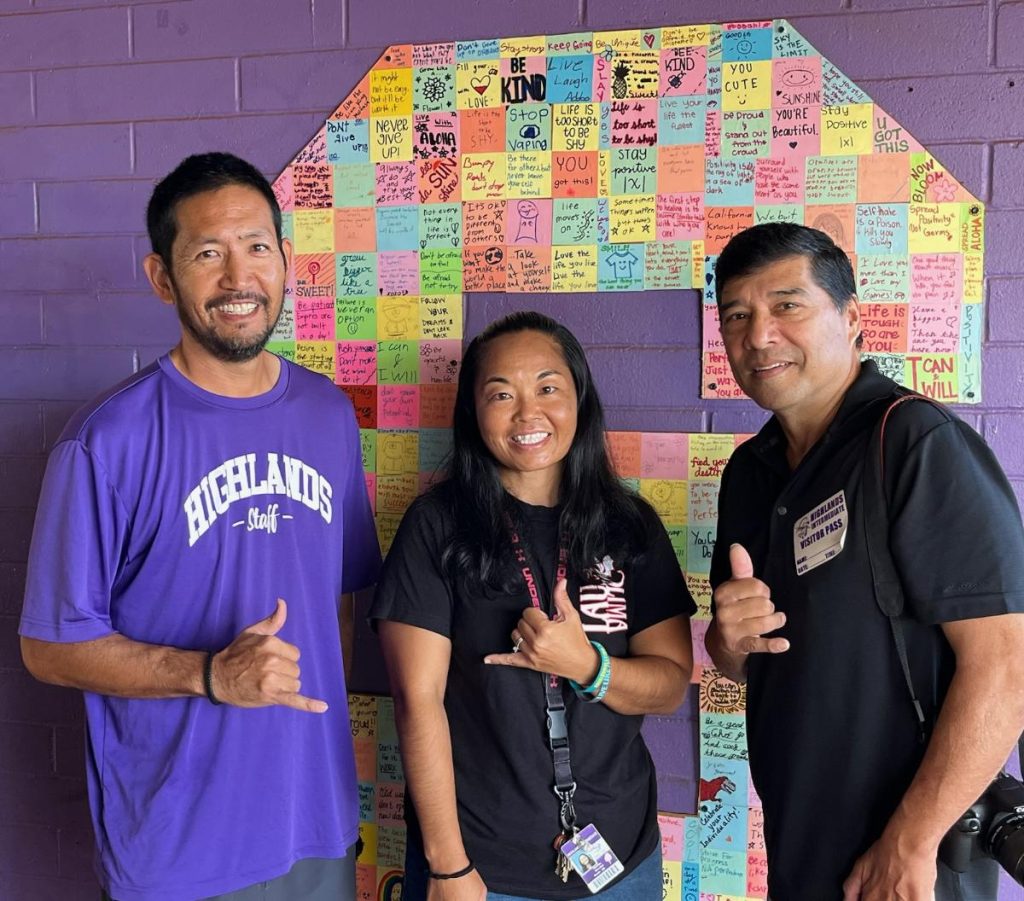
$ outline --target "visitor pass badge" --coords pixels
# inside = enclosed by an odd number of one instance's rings
[[[794,554],[797,574],[802,575],[836,556],[843,550],[848,524],[848,511],[844,492],[840,491],[820,504],[796,521],[793,532]]]

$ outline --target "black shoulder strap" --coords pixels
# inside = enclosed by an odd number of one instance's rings
[[[884,433],[888,418],[897,407],[908,401],[921,400],[931,403],[946,413],[940,404],[922,395],[911,393],[897,398],[891,402],[875,426],[868,448],[865,462],[863,490],[865,537],[876,602],[889,621],[897,653],[917,719],[921,742],[927,742],[926,720],[912,681],[901,620],[905,600],[901,582],[889,548],[889,527],[888,504],[884,483],[885,460],[884,455]],[[1024,733],[1018,740],[1018,752],[1020,763],[1024,767]]]
[[[899,575],[889,549],[890,534],[887,496],[884,483],[884,433],[888,418],[899,405],[908,401],[929,399],[917,394],[907,394],[892,401],[877,422],[868,446],[863,475],[863,496],[865,538],[876,603],[888,619],[902,670],[917,720],[921,742],[927,742],[926,718],[913,685],[901,620],[905,599]]]

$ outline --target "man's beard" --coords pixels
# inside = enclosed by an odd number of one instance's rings
[[[283,309],[283,301],[273,322],[268,322],[266,329],[256,336],[248,337],[240,333],[232,337],[225,337],[217,332],[215,325],[206,325],[198,321],[188,313],[179,301],[174,304],[181,323],[193,338],[205,349],[222,361],[232,363],[245,362],[254,358],[260,354],[268,342],[272,334]],[[208,311],[221,304],[226,303],[254,301],[266,312],[269,308],[269,299],[266,295],[254,292],[239,292],[219,296],[207,302],[204,308]]]

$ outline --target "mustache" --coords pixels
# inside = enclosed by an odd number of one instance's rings
[[[206,302],[204,308],[208,311],[225,304],[242,302],[253,301],[265,307],[269,306],[269,298],[265,295],[257,292],[249,291],[244,292],[231,292],[220,295]]]

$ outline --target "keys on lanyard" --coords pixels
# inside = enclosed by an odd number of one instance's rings
[[[567,856],[562,852],[561,848],[562,844],[571,838],[575,838],[579,831],[574,826],[570,835],[563,832],[558,835],[553,842],[553,846],[556,852],[555,874],[564,883],[568,882],[569,877],[573,871],[572,866]]]

